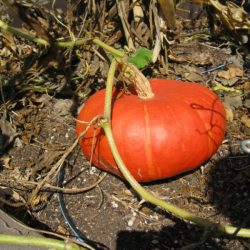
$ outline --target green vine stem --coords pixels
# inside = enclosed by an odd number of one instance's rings
[[[17,28],[10,26],[6,23],[1,20],[0,21],[0,27],[3,31],[11,33],[22,38],[24,38],[30,41],[32,41],[40,45],[47,46],[51,45],[49,43],[49,42],[44,39],[40,38],[37,37],[31,34],[26,33]]]
[[[104,107],[107,107],[104,110],[104,118],[109,122],[111,118],[112,100],[112,89],[115,73],[118,66],[117,60],[113,59],[109,69],[107,81],[107,84],[105,96],[105,100]],[[111,84],[111,87],[107,87],[110,86]]]
[[[111,124],[111,120],[110,113],[111,115],[112,92],[113,87],[115,70],[117,66],[116,60],[113,60],[109,72],[107,80],[105,101],[104,112],[104,119],[100,120],[100,125],[103,129],[107,138],[111,151],[116,162],[120,170],[124,177],[138,194],[140,195],[142,199],[155,205],[171,213],[176,216],[188,221],[192,222],[204,228],[217,230],[220,232],[231,235],[237,235],[235,236],[250,238],[250,229],[244,228],[236,228],[238,227],[227,226],[211,222],[207,220],[193,214],[172,204],[165,201],[153,195],[141,186],[129,172],[120,156],[113,136]]]
[[[104,50],[108,51],[115,56],[120,57],[122,58],[125,55],[123,51],[118,50],[110,46],[103,42],[99,39],[97,38],[95,38],[91,41],[94,43],[98,45],[104,49]]]
[[[242,94],[241,90],[236,89],[231,87],[227,87],[220,84],[215,85],[217,86],[212,87],[212,90],[215,91],[221,90],[223,91],[230,92],[234,92],[238,94]]]
[[[55,46],[60,47],[69,47],[80,46],[85,44],[89,41],[91,41],[105,50],[110,52],[113,56],[120,57],[122,58],[124,56],[124,52],[116,49],[108,45],[97,38],[93,38],[85,39],[80,38],[75,41],[69,40],[71,41],[64,41],[56,40],[54,44]],[[39,45],[45,46],[49,46],[53,45],[51,44],[47,40],[40,38],[37,37],[32,34],[25,32],[24,32],[20,29],[11,26],[4,22],[5,21],[0,20],[0,27],[3,31],[8,32],[25,39],[36,43]]]
[[[47,238],[38,237],[30,236],[16,235],[12,235],[0,234],[0,243],[3,244],[13,245],[26,246],[38,246],[51,249],[62,250],[66,250],[64,249],[71,250],[86,250],[86,248],[81,247],[73,243],[69,242],[64,242],[64,241]]]

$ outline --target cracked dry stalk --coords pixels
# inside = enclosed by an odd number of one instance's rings
[[[168,28],[172,30],[174,30],[176,25],[175,1],[173,0],[160,0],[158,1],[163,15],[164,19],[166,22]]]
[[[126,39],[129,49],[135,50],[134,44],[133,42],[129,28],[129,24],[128,23],[125,9],[125,5],[123,0],[116,0],[117,6],[118,14],[121,20],[122,24],[122,25]]]
[[[139,98],[144,99],[152,98],[154,95],[150,84],[149,81],[141,72],[136,66],[130,63],[124,63],[124,62],[119,65],[122,71],[122,78],[128,86],[132,84],[136,91],[136,94],[137,92]]]
[[[139,23],[144,17],[143,8],[142,10],[141,3],[142,5],[141,1],[135,0],[133,0],[133,13],[134,19],[136,23]]]

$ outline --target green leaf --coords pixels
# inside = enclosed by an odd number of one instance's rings
[[[152,51],[142,47],[143,48],[138,49],[134,54],[128,57],[128,62],[133,64],[139,69],[141,69],[147,66],[151,63],[153,55],[153,53]]]

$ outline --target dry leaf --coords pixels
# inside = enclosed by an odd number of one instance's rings
[[[187,81],[194,82],[202,82],[203,80],[202,76],[198,73],[194,72],[190,73],[185,73],[184,76]]]
[[[222,85],[232,87],[234,84],[235,86],[235,83],[240,79],[238,77],[234,77],[234,78],[228,80],[226,79],[220,78],[220,83],[221,81]]]
[[[11,123],[4,118],[4,116],[3,116],[0,121],[0,131],[1,129],[0,136],[0,151],[4,151],[6,147],[8,147],[12,142],[16,136],[17,135],[16,130],[12,127]]]
[[[185,62],[192,62],[189,60],[184,56],[177,55],[173,52],[170,50],[170,52],[168,56],[169,59],[175,62],[180,62],[178,63]]]
[[[35,206],[43,202],[48,200],[48,195],[44,193],[42,194],[40,194],[36,196],[36,197],[32,199],[31,204],[33,206]]]
[[[12,190],[12,196],[13,200],[18,201],[16,202],[21,201],[25,203],[25,199],[18,193],[16,191]]]
[[[249,98],[247,99],[246,99],[244,103],[244,107],[249,108],[250,108],[250,98]]]
[[[36,197],[32,199],[31,205],[34,206],[38,205],[41,201],[41,198],[39,194],[37,197],[36,195]]]
[[[56,230],[57,233],[64,235],[69,235],[69,231],[64,227],[60,225],[59,225]]]
[[[233,109],[238,108],[242,106],[242,99],[240,95],[232,93],[227,93],[229,94],[225,95],[224,102],[225,106],[230,108]]]
[[[242,6],[238,6],[238,5],[230,1],[226,2],[226,5],[221,4],[219,1],[215,0],[209,0],[210,4],[214,7],[216,11],[216,15],[217,19],[221,21],[226,27],[232,31],[238,29],[249,29],[250,25],[250,21],[248,13],[244,10]]]
[[[196,65],[213,65],[214,63],[214,59],[210,52],[206,51],[205,50],[204,48],[200,48],[197,50],[195,50],[191,48],[186,46],[187,47],[183,48],[183,51],[174,50],[170,50],[170,52],[168,56],[170,60],[174,61],[175,62],[187,62],[192,63]]]
[[[204,51],[205,52],[199,51],[197,51],[193,53],[190,59],[191,59],[192,63],[193,63],[197,65],[211,65],[209,64],[213,65],[214,63],[214,59],[210,52]]]
[[[0,195],[5,196],[11,196],[13,200],[18,202],[21,201],[25,203],[25,199],[17,192],[11,188],[7,187],[0,187]]]
[[[224,78],[228,80],[233,78],[236,77],[242,77],[244,73],[242,69],[238,67],[230,67],[228,70],[224,71],[220,71],[218,72],[218,76]]]
[[[185,80],[192,82],[201,82],[203,81],[203,77],[197,68],[193,66],[194,67],[187,65],[182,65],[178,67],[175,67],[176,74],[181,76],[182,79]]]
[[[249,93],[250,91],[250,82],[245,82],[243,85],[243,89],[245,93]]]
[[[244,114],[241,118],[241,122],[247,127],[250,128],[250,119],[248,115]]]
[[[2,34],[3,38],[4,45],[8,48],[10,49],[14,52],[16,52],[16,46],[15,42],[13,38],[13,35],[10,33],[3,32]]]
[[[234,118],[234,115],[232,109],[228,107],[225,107],[226,115],[226,119],[228,122],[232,122]]]
[[[13,167],[11,167],[10,162],[11,159],[10,156],[6,155],[3,155],[0,159],[2,163],[3,168],[8,169],[13,169]]]

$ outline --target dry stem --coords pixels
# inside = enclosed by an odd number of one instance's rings
[[[4,211],[0,210],[0,214],[2,213],[6,215],[4,216],[7,216],[9,220],[11,220],[16,224],[17,224],[21,227],[27,230],[39,233],[41,234],[53,236],[61,239],[67,241],[69,238],[57,233],[44,230],[33,228],[26,225],[21,222],[14,217],[13,217],[10,215],[5,213]],[[85,243],[79,242],[73,238],[69,240],[74,243],[82,246],[88,248],[86,249],[94,250],[93,248]]]
[[[129,26],[127,21],[127,17],[126,17],[124,1],[122,0],[117,0],[116,2],[117,4],[118,14],[121,20],[124,32],[127,42],[129,49],[135,50],[133,49],[135,49],[131,35],[129,30]]]
[[[137,93],[139,98],[144,99],[148,99],[154,97],[154,93],[153,92],[150,84],[149,81],[141,72],[136,66],[130,63],[126,63],[122,62],[121,64],[122,72],[122,77],[126,84],[129,85],[132,83]]]
[[[54,165],[44,179],[43,179],[39,182],[37,186],[33,191],[29,200],[28,204],[29,204],[32,206],[36,205],[36,197],[38,193],[41,189],[52,177],[58,170],[63,164],[66,159],[76,146],[78,143],[79,139],[85,135],[92,124],[94,124],[100,117],[101,116],[96,116],[90,121],[86,128],[78,137],[74,142],[65,152],[58,162]]]

